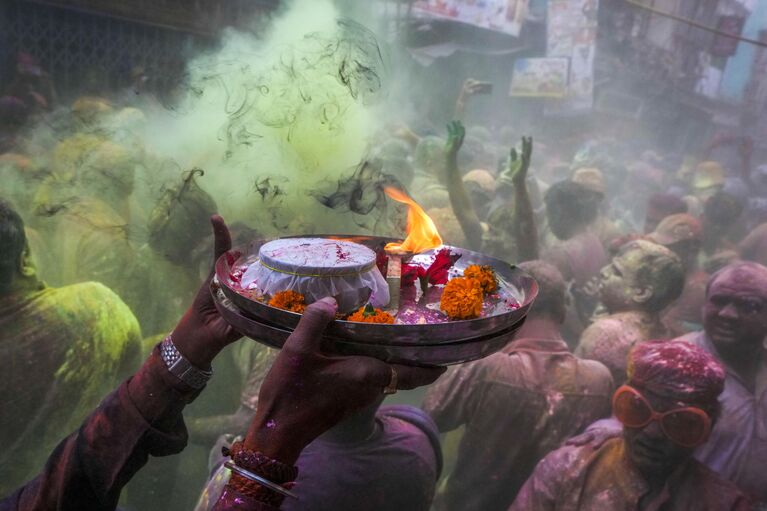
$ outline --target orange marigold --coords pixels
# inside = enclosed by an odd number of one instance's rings
[[[471,278],[479,281],[485,293],[492,293],[498,289],[497,279],[494,271],[491,266],[470,265],[463,272],[464,277]]]
[[[388,313],[377,308],[373,308],[369,303],[348,316],[347,320],[354,322],[389,324],[394,324],[395,318]]]
[[[460,320],[463,319],[472,319],[477,317],[481,314],[484,296],[481,283],[476,279],[464,277],[457,277],[450,280],[446,285],[443,291],[440,303],[440,308],[452,319]]]
[[[271,306],[282,309],[298,313],[303,313],[306,307],[305,298],[303,294],[291,290],[287,290],[276,293],[267,303]]]

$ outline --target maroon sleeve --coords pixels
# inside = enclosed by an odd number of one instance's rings
[[[162,456],[178,453],[187,445],[187,433],[181,413],[184,406],[200,394],[169,373],[159,354],[159,350],[156,346],[153,352],[136,374],[107,396],[85,421],[79,429],[61,442],[52,453],[41,473],[34,479],[0,502],[0,511],[64,510],[115,510],[122,489],[136,472],[146,463],[149,455]]]

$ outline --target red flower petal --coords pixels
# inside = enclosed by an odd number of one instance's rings
[[[425,277],[428,277],[429,284],[434,285],[446,284],[448,281],[448,273],[450,269],[461,256],[460,254],[452,254],[449,249],[446,248],[439,251],[436,255],[434,261],[425,272]]]

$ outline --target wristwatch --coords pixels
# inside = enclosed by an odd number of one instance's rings
[[[194,389],[202,389],[210,379],[213,373],[212,369],[209,371],[202,370],[196,367],[178,351],[172,340],[171,335],[168,335],[162,342],[160,346],[160,354],[168,369],[171,373]]]

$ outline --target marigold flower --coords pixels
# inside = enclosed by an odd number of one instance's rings
[[[354,322],[374,323],[385,324],[392,324],[395,322],[395,318],[388,313],[377,308],[373,308],[369,303],[348,316],[347,320]]]
[[[494,293],[498,288],[497,278],[494,271],[491,266],[470,265],[463,272],[464,277],[471,278],[479,281],[482,288],[485,293]]]
[[[484,296],[481,283],[476,279],[464,277],[457,277],[449,280],[443,291],[440,303],[440,309],[447,314],[449,318],[457,320],[466,319],[472,319],[477,317],[481,314]]]
[[[268,304],[274,307],[302,314],[306,307],[305,298],[303,294],[291,290],[287,290],[276,293],[269,301]]]

